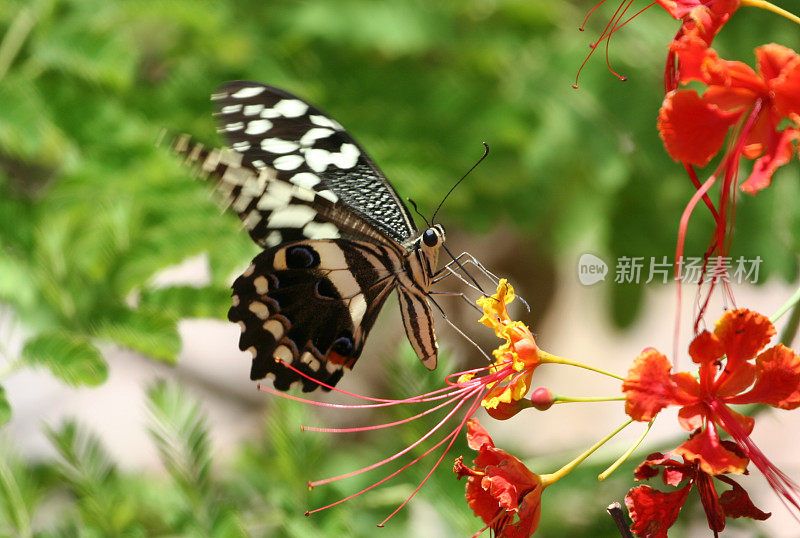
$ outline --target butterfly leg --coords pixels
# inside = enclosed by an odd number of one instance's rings
[[[433,277],[432,283],[437,283],[450,276],[454,276],[463,282],[467,286],[483,295],[488,295],[477,285],[470,282],[466,279],[453,267],[454,265],[469,276],[471,281],[475,282],[471,275],[466,271],[465,266],[471,264],[482,274],[496,286],[499,284],[499,277],[487,269],[471,254],[467,252],[462,252],[451,261],[436,272]],[[529,304],[524,298],[518,295],[518,297],[525,306],[529,313],[531,310]]]
[[[431,291],[427,294],[429,295],[446,296],[461,297],[467,304],[481,314],[483,312],[481,308],[471,299],[465,294],[460,292],[435,291]]]
[[[429,292],[427,298],[434,305],[441,315],[444,320],[466,340],[484,356],[488,362],[492,363],[493,359],[473,340],[461,329],[454,323],[450,320],[442,308],[433,298]]]

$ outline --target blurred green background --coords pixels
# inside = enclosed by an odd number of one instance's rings
[[[155,141],[162,127],[219,145],[208,97],[223,80],[250,79],[284,88],[313,102],[344,124],[370,153],[403,196],[412,196],[428,216],[456,179],[480,157],[482,140],[491,144],[490,157],[455,192],[440,213],[451,241],[464,251],[484,233],[501,233],[492,268],[520,283],[538,316],[547,313],[551,282],[574,276],[557,274],[558,261],[588,239],[595,252],[607,257],[673,255],[679,215],[693,191],[683,171],[664,153],[654,125],[661,99],[665,48],[679,25],[656,6],[616,35],[610,46],[612,66],[629,78],[622,84],[605,69],[602,51],[584,69],[578,91],[570,88],[590,42],[615,8],[602,7],[583,34],[576,30],[592,3],[536,0],[407,0],[212,1],[2,0],[0,4],[0,305],[0,382],[27,367],[46,367],[65,384],[96,386],[109,376],[104,344],[124,347],[156,361],[174,363],[181,348],[179,319],[226,316],[231,278],[256,252],[234,217],[221,215],[207,190]],[[6,437],[0,469],[0,534],[58,536],[164,535],[367,536],[428,471],[426,466],[410,471],[399,483],[306,520],[302,512],[356,490],[352,483],[309,494],[305,487],[309,466],[340,473],[399,450],[425,431],[425,423],[392,436],[347,439],[300,435],[303,408],[271,397],[258,433],[223,464],[215,462],[202,406],[175,384],[157,384],[148,390],[151,435],[168,473],[139,474],[112,460],[96,433],[74,422],[49,428],[54,458],[31,461],[14,450],[15,439]],[[800,221],[796,161],[779,172],[771,189],[739,201],[732,255],[762,255],[762,276],[796,279]],[[447,534],[466,536],[481,527],[463,501],[463,485],[452,478],[449,455],[417,499],[380,533],[384,536],[426,535],[418,526],[421,510]],[[617,536],[602,508],[589,510],[570,499],[584,499],[597,464],[555,491],[544,512],[542,536]],[[767,13],[742,8],[714,44],[723,56],[752,62],[752,49],[766,39],[798,48],[797,28]],[[607,314],[620,328],[632,323],[640,309],[644,287],[618,285],[607,289]],[[153,284],[161,270],[205,252],[210,276],[201,286]],[[701,255],[710,234],[710,218],[698,210],[686,254]],[[623,477],[602,485],[601,499],[621,498],[630,483]],[[8,421],[15,405],[0,393],[0,420]],[[393,375],[413,379],[420,371],[399,367]],[[434,387],[441,376],[407,384]],[[460,439],[452,454],[471,458]],[[375,414],[375,424],[392,416]]]

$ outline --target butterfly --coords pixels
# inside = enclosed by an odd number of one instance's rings
[[[335,386],[346,370],[353,369],[379,312],[392,291],[397,291],[404,328],[417,356],[428,369],[436,368],[438,349],[428,297],[446,230],[437,223],[420,232],[395,189],[357,142],[339,124],[311,104],[283,90],[254,82],[237,81],[224,84],[212,97],[219,126],[230,148],[208,148],[183,134],[173,141],[173,150],[214,181],[223,200],[238,215],[252,239],[265,249],[253,259],[251,266],[233,282],[233,302],[227,317],[241,326],[239,347],[253,354],[250,376],[254,381],[270,377],[277,390],[286,390],[298,382],[304,392]]]

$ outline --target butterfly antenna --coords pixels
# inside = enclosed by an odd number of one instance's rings
[[[454,184],[444,197],[434,212],[430,222],[435,222],[436,215],[443,204],[448,197],[461,182],[483,161],[487,156],[489,152],[489,145],[485,142],[481,142],[485,148],[484,153],[478,161]]]
[[[413,199],[409,198],[407,198],[407,200],[412,206],[417,215],[419,215],[423,220],[428,228],[432,227],[431,226],[427,218],[420,212],[416,203]]]

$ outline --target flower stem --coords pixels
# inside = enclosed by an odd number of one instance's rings
[[[765,0],[741,0],[741,5],[755,7],[767,10],[788,19],[796,24],[800,24],[800,17],[789,12]]]
[[[538,354],[541,363],[552,363],[569,365],[582,368],[624,381],[625,378],[607,371],[565,358],[556,356],[546,352],[540,349]]]
[[[769,317],[770,321],[774,323],[782,317],[787,312],[792,308],[796,306],[800,301],[800,287],[799,287],[788,300],[776,311]]]
[[[614,397],[567,397],[558,395],[554,397],[553,402],[554,404],[565,403],[597,402],[616,401],[624,401],[626,396]]]
[[[605,437],[596,443],[586,451],[554,473],[541,475],[542,482],[544,486],[548,486],[567,475],[599,448],[608,441],[633,422],[633,419],[629,419]]]
[[[608,468],[598,476],[598,481],[603,481],[620,466],[623,462],[627,460],[630,456],[638,447],[649,432],[653,424],[655,419],[652,419],[648,424],[645,430],[636,442],[627,450]]]

